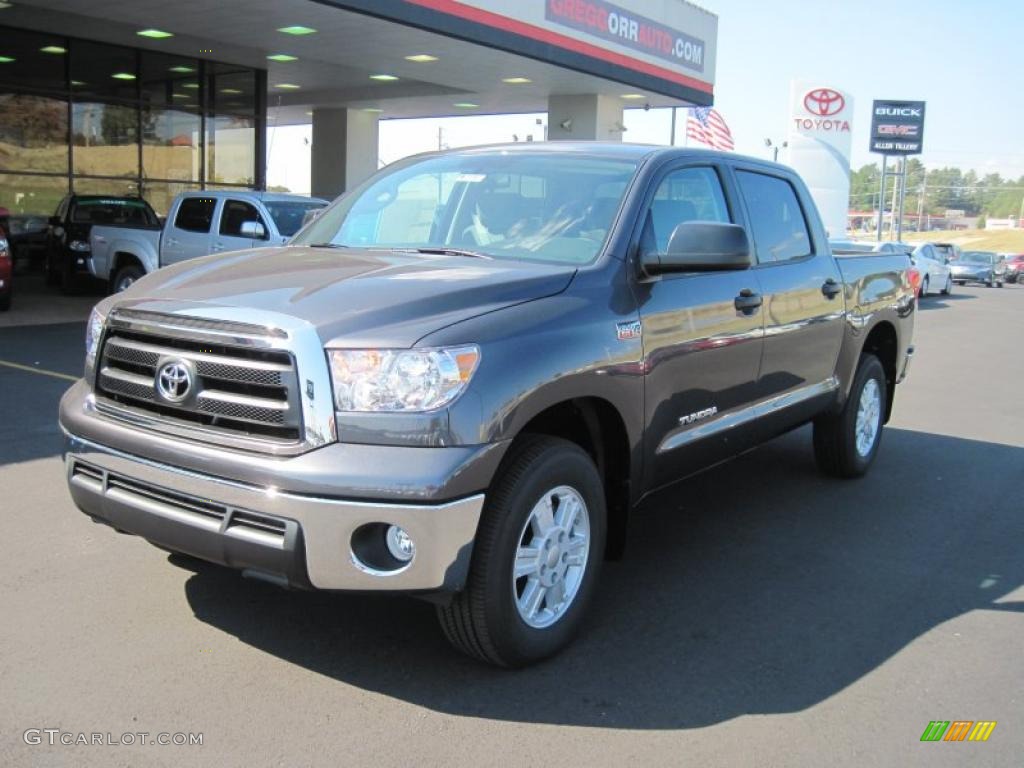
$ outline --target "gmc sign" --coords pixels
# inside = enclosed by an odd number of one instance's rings
[[[887,155],[904,155],[921,154],[923,145],[923,137],[925,102],[913,101],[876,101],[873,104],[870,140],[870,151]]]

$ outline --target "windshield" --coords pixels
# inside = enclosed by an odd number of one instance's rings
[[[606,239],[637,163],[576,154],[497,152],[490,154],[473,153],[436,156],[408,162],[366,183],[338,201],[299,234],[292,244],[398,249],[458,249],[495,257],[559,263],[585,264],[594,260]]]
[[[958,261],[963,262],[986,264],[992,263],[993,259],[992,254],[984,252],[964,252]]]
[[[955,247],[947,244],[935,244],[934,247],[941,257],[942,256],[952,259],[956,257]]]
[[[280,234],[286,237],[290,237],[298,231],[306,220],[306,214],[312,210],[317,210],[325,207],[327,203],[311,200],[309,201],[264,201],[264,205],[268,210]]]
[[[75,223],[132,227],[159,227],[159,222],[146,202],[140,199],[98,198],[78,198],[71,212],[71,221]]]

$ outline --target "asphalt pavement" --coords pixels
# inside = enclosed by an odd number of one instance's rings
[[[626,559],[605,565],[599,598],[583,636],[561,656],[534,668],[512,672],[486,668],[448,649],[429,605],[414,599],[287,592],[182,558],[92,523],[73,507],[63,481],[57,399],[81,369],[83,323],[0,328],[0,516],[5,537],[0,585],[0,762],[4,766],[208,765],[213,766],[314,765],[447,766],[744,765],[1019,766],[1024,752],[1024,345],[1024,287],[958,288],[952,297],[928,297],[917,315],[916,357],[869,477],[847,483],[818,476],[806,428],[667,492],[631,521]],[[921,743],[920,737],[931,720],[997,721],[987,743]],[[130,733],[135,744],[51,744],[44,729],[120,742]],[[202,733],[202,745],[150,745],[159,733]]]

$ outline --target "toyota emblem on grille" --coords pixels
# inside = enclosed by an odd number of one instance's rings
[[[155,383],[157,392],[164,400],[175,403],[179,403],[186,399],[192,390],[193,382],[192,373],[189,366],[182,360],[171,360],[164,363],[158,370]]]

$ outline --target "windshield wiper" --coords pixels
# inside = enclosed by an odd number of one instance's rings
[[[343,249],[347,249],[351,246],[333,243],[317,243],[307,246],[313,248],[322,248]]]
[[[424,247],[422,248],[401,249],[418,253],[436,255],[442,255],[461,256],[491,260],[493,257],[480,252],[464,249],[441,247]]]

